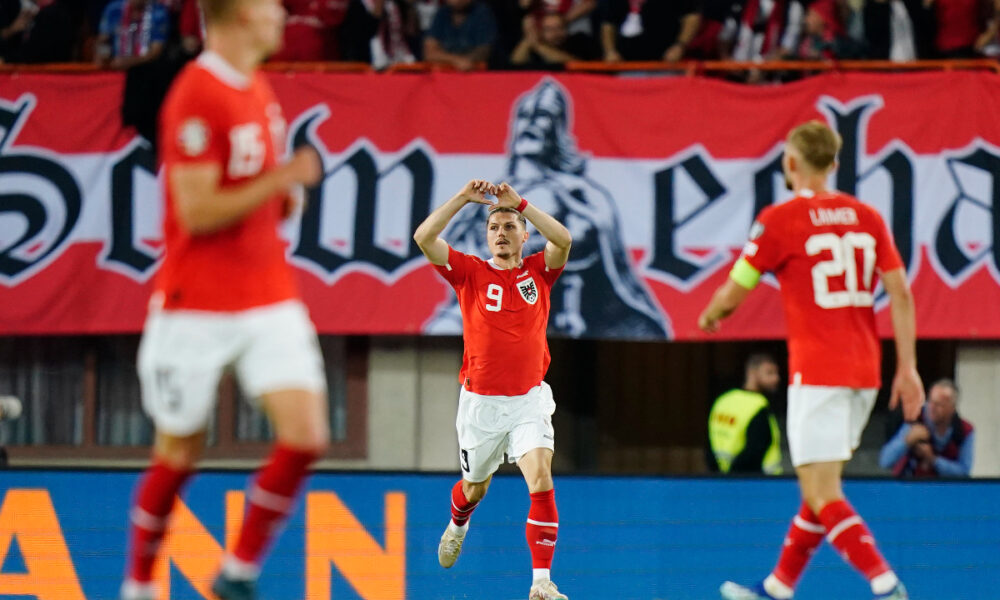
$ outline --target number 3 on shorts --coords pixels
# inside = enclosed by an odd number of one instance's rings
[[[460,452],[461,456],[461,465],[462,469],[466,472],[471,472],[471,469],[469,463],[468,455],[468,451],[462,448]]]

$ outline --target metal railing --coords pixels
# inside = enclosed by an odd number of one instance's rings
[[[814,73],[839,72],[895,72],[930,71],[982,70],[1000,73],[1000,61],[993,59],[974,59],[925,60],[906,62],[898,62],[883,60],[778,61],[756,62],[732,61],[630,62],[597,62],[575,61],[567,63],[563,70],[567,72],[612,74],[645,72],[674,73],[692,76],[758,71],[767,72],[791,72]],[[457,72],[453,67],[425,62],[393,65],[379,72],[368,64],[361,62],[272,62],[264,65],[264,70],[283,72],[356,73],[406,73]],[[58,63],[54,64],[0,64],[0,73],[92,73],[106,71],[90,63]],[[486,71],[486,64],[480,64],[474,71]]]

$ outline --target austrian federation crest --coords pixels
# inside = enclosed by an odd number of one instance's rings
[[[537,302],[538,296],[538,289],[532,277],[530,277],[517,283],[517,288],[522,298],[529,304],[533,305]]]

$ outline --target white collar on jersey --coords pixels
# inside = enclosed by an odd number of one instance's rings
[[[798,196],[805,198],[813,198],[816,194],[812,189],[804,188],[799,191]]]
[[[499,266],[495,263],[494,258],[490,258],[487,262],[490,266],[497,270],[508,270],[510,269],[505,269]],[[523,268],[524,264],[522,259],[522,262],[514,268]]]
[[[240,72],[215,51],[207,50],[201,53],[197,59],[197,63],[212,74],[223,83],[235,89],[244,90],[249,88],[251,81],[247,76]]]

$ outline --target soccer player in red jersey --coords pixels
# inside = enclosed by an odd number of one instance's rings
[[[287,127],[270,85],[255,68],[281,44],[284,14],[280,0],[201,0],[207,27],[206,51],[181,71],[162,108],[159,139],[165,191],[165,256],[157,277],[139,350],[138,365],[144,408],[154,421],[156,432],[151,464],[138,487],[132,512],[127,575],[121,589],[122,600],[153,600],[157,595],[152,580],[152,568],[177,494],[192,474],[202,450],[222,371],[232,368],[247,396],[257,399],[270,418],[276,441],[271,457],[257,474],[248,494],[248,504],[237,544],[225,561],[211,590],[222,600],[253,600],[262,554],[292,508],[310,465],[329,443],[325,371],[315,331],[297,291],[277,227],[294,205],[298,187],[317,183],[322,169],[318,154],[305,148],[283,162]]]
[[[451,519],[437,549],[440,564],[447,569],[455,563],[463,545],[471,515],[487,491],[492,475],[506,458],[518,465],[526,481],[531,500],[525,534],[532,558],[533,572],[530,600],[566,600],[549,577],[558,531],[558,520],[551,469],[555,433],[550,419],[556,407],[550,387],[543,380],[550,361],[546,335],[550,306],[550,289],[567,263],[572,236],[560,222],[526,201],[507,183],[496,186],[482,180],[473,180],[451,199],[431,213],[414,234],[415,241],[439,273],[455,288],[463,319],[464,352],[457,422],[462,478],[451,491]],[[439,237],[452,218],[468,203],[490,204],[485,195],[497,196],[486,221],[486,238],[493,257],[488,260],[458,252]],[[529,236],[526,226],[529,221],[547,241],[543,251],[523,258],[522,249]]]
[[[699,319],[699,327],[707,333],[717,332],[721,320],[732,313],[755,287],[762,273],[774,272],[780,284],[788,330],[790,379],[787,424],[790,453],[804,500],[788,531],[776,568],[762,583],[750,588],[727,581],[720,590],[726,600],[789,599],[809,559],[824,538],[869,581],[876,599],[907,599],[907,592],[878,550],[871,532],[844,497],[841,484],[842,467],[857,447],[880,386],[880,346],[874,316],[876,273],[888,294],[898,359],[889,402],[893,409],[901,403],[906,420],[918,418],[925,394],[916,369],[914,304],[902,262],[888,229],[877,211],[846,194],[827,189],[826,182],[835,167],[841,141],[837,133],[816,120],[793,129],[788,137],[782,162],[786,180],[796,196],[786,203],[765,208],[754,223],[747,243],[728,280],[716,292]]]

